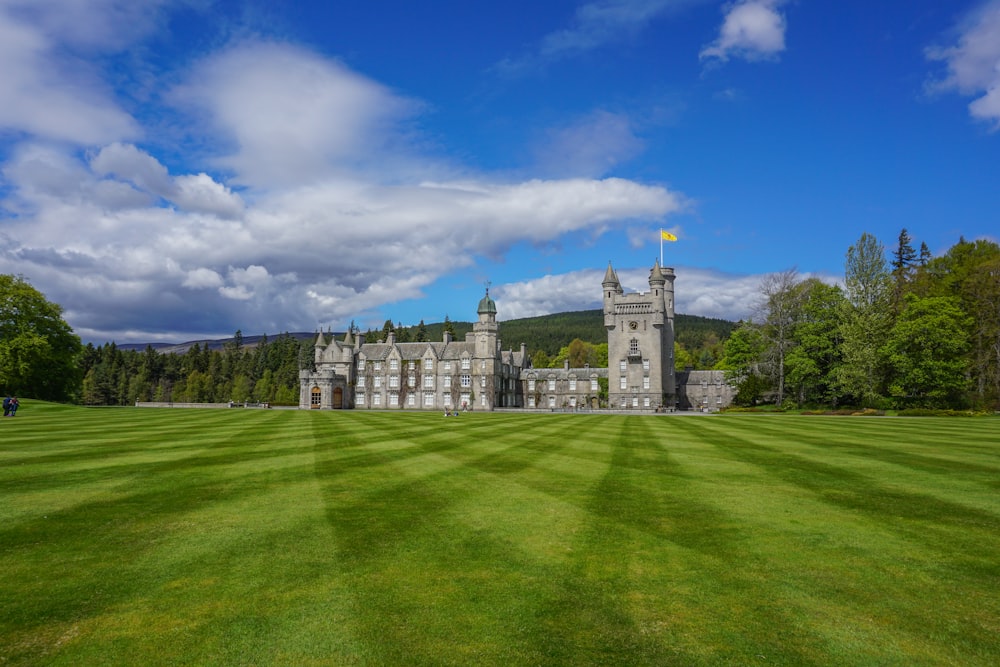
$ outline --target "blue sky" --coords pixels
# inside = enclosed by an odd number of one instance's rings
[[[864,2],[857,0],[549,0],[545,2],[246,2],[198,0],[0,0],[0,272],[22,274],[65,310],[65,318],[86,341],[139,342],[347,327],[379,328],[386,318],[401,322],[469,320],[488,280],[502,319],[599,307],[600,281],[610,260],[629,289],[641,289],[659,252],[658,229],[668,229],[680,238],[664,247],[664,264],[675,267],[678,312],[737,319],[750,313],[762,275],[791,268],[832,281],[842,277],[845,251],[866,231],[892,249],[902,227],[937,255],[964,238],[1000,238],[1000,0]]]

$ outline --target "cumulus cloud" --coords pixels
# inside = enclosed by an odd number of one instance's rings
[[[143,18],[123,36],[107,35],[107,16],[132,6],[110,0],[76,1],[69,14],[88,8],[106,16],[86,18],[96,33],[76,32],[48,11],[19,10],[29,3],[7,2],[0,11],[0,31],[10,27],[20,63],[54,75],[36,90],[19,90],[34,99],[15,111],[0,108],[0,123],[21,133],[17,144],[9,144],[2,170],[0,256],[1,271],[22,274],[65,310],[66,319],[86,340],[172,340],[227,335],[239,328],[266,332],[311,329],[319,322],[344,322],[402,300],[420,298],[426,286],[485,257],[498,258],[518,242],[559,243],[565,238],[596,239],[614,229],[661,221],[684,206],[684,196],[660,185],[599,176],[599,167],[573,176],[512,180],[448,165],[420,152],[410,124],[423,105],[355,72],[338,61],[292,45],[274,42],[241,42],[210,53],[184,71],[170,73],[169,108],[153,106],[148,113],[167,116],[180,133],[195,138],[207,171],[166,160],[132,137],[143,134],[133,118],[121,111],[102,82],[82,80],[86,90],[69,109],[81,124],[29,123],[34,107],[70,93],[60,54],[65,48],[100,52],[127,46],[153,24]],[[597,113],[553,137],[552,146],[603,127],[618,138],[589,160],[621,160],[641,148],[626,118]],[[0,95],[29,84],[5,69],[0,74]],[[0,52],[15,48],[0,38]]]
[[[606,268],[595,268],[555,275],[547,275],[536,279],[495,286],[491,292],[497,303],[498,317],[503,320],[531,317],[553,313],[602,308],[602,295],[600,287]],[[703,268],[680,266],[675,268],[675,313],[737,321],[751,317],[756,303],[760,300],[760,285],[766,274],[736,274]],[[647,292],[650,267],[614,267],[625,292]],[[808,273],[797,276],[802,280],[816,278],[832,284],[838,281],[832,276]]]
[[[740,0],[728,6],[718,38],[700,52],[700,59],[715,59],[725,63],[731,56],[752,60],[772,58],[785,49],[786,20],[778,10],[785,0]]]
[[[584,270],[558,275],[547,275],[537,279],[496,286],[493,290],[498,308],[498,315],[503,319],[515,319],[560,312],[594,309],[603,307],[600,286],[606,268]],[[712,270],[689,267],[677,267],[675,285],[675,312],[684,314],[725,319],[734,321],[748,317],[757,296],[762,275],[736,275]],[[616,267],[616,272],[626,292],[647,292],[650,267]]]
[[[207,121],[208,139],[217,138],[217,165],[232,171],[237,181],[258,187],[277,187],[319,180],[379,163],[381,170],[405,139],[398,123],[416,113],[420,105],[351,70],[340,63],[292,45],[274,42],[246,41],[209,56],[195,67],[186,81],[170,93],[172,102]]]
[[[142,135],[139,125],[119,104],[111,87],[103,79],[91,56],[120,50],[149,33],[156,26],[161,2],[139,3],[115,0],[8,0],[0,5],[0,88],[0,129],[80,145],[88,145],[121,139],[134,139]]]
[[[931,81],[927,88],[933,92],[953,91],[976,98],[969,104],[969,112],[972,117],[994,123],[994,129],[1000,128],[1000,0],[992,0],[983,4],[965,18],[956,29],[957,35],[954,45],[929,47],[926,51],[926,56],[929,60],[944,62],[948,73],[942,78]]]

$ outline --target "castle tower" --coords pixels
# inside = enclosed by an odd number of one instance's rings
[[[648,410],[673,407],[675,403],[676,386],[673,355],[674,339],[674,271],[670,268],[662,268],[657,260],[650,272],[649,281],[650,292],[625,294],[610,263],[602,283],[605,326],[608,332],[609,365],[608,372],[609,385],[608,392],[609,408]]]

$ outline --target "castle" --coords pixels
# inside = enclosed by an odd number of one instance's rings
[[[319,332],[314,345],[314,369],[300,371],[300,409],[348,409],[491,410],[503,408],[580,410],[606,407],[617,410],[658,411],[681,409],[715,410],[732,404],[733,391],[719,371],[674,371],[674,271],[656,262],[649,273],[649,292],[626,294],[610,262],[603,281],[603,316],[608,335],[609,368],[532,368],[524,343],[518,350],[502,350],[496,304],[487,291],[477,306],[477,320],[463,342],[446,332],[441,342],[397,342],[391,332],[384,342],[367,342],[364,336],[349,330],[342,341],[332,340]]]

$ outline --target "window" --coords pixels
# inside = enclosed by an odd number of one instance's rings
[[[451,362],[449,361],[445,361],[444,364],[444,370],[446,373],[451,371]]]
[[[424,407],[433,407],[434,403],[434,394],[430,392],[426,392],[424,395]]]
[[[410,406],[415,406],[416,404],[416,394],[412,393],[411,393],[407,395],[407,405]]]
[[[452,402],[451,397],[451,393],[447,392],[442,395],[443,399],[443,404],[446,406],[451,406]]]
[[[357,361],[357,367],[359,371],[363,371],[365,366],[365,361],[363,358],[359,357]]]
[[[471,361],[467,358],[463,358],[461,361],[461,369],[464,370],[470,370],[471,366]]]
[[[481,375],[483,376],[480,376],[480,383],[481,387],[486,387],[486,379],[487,379],[485,375]]]
[[[633,338],[630,342],[630,353],[629,351],[630,356],[639,356],[639,347],[637,339]]]
[[[381,404],[381,394],[377,393],[373,395],[373,399],[372,402],[373,406],[380,406]]]
[[[460,385],[464,388],[471,387],[471,375],[467,374],[460,375]]]
[[[569,398],[569,406],[575,408],[577,404],[577,401],[575,396]]]
[[[381,361],[378,361],[374,362],[374,371],[377,372],[381,372],[382,370],[382,365]]]
[[[434,388],[434,377],[430,375],[427,376],[424,376],[423,380],[423,384],[424,388]]]
[[[650,367],[650,363],[648,359],[643,359],[642,364],[644,372],[645,371],[649,371]]]
[[[415,370],[416,366],[416,362],[412,360],[410,360],[407,365],[408,366],[408,370],[413,371]]]
[[[399,375],[390,375],[388,380],[388,384],[389,388],[398,389],[400,385]]]
[[[460,396],[461,407],[467,407],[471,399],[470,393],[461,393]]]
[[[592,378],[591,381],[591,390],[597,392],[595,391],[599,391],[599,382],[597,378]]]
[[[382,376],[376,375],[373,380],[374,380],[374,387],[377,388],[381,388],[382,384],[381,379],[382,381]]]
[[[391,407],[398,407],[399,403],[399,396],[398,392],[389,392],[389,400],[388,405]]]
[[[357,386],[362,387],[364,386],[365,382],[365,378],[362,374],[357,377]]]
[[[431,372],[433,369],[433,359],[423,359],[423,370],[426,372]]]
[[[627,389],[627,379],[625,376],[621,376],[620,379],[620,389],[624,390]]]
[[[399,360],[394,358],[389,360],[389,371],[399,371]]]
[[[555,391],[556,387],[556,380],[553,378],[549,378],[548,381],[548,390],[551,391]]]
[[[535,399],[534,395],[529,395],[528,398],[528,403],[527,407],[532,408],[536,407],[535,406]]]
[[[528,381],[528,390],[530,391],[534,391],[535,389],[535,379],[531,378]]]
[[[321,404],[321,391],[319,387],[313,387],[311,390],[311,395],[310,402],[311,406],[315,407],[319,407]]]
[[[649,397],[644,397],[644,399],[643,404],[645,408],[649,408],[650,406],[650,401]]]
[[[620,372],[622,372],[623,373],[627,371],[627,363],[625,360],[621,360],[619,366]]]
[[[446,374],[443,378],[443,387],[446,388],[450,388],[451,386],[451,376]]]
[[[633,396],[632,399],[632,407],[638,407],[638,398],[637,396]]]
[[[549,396],[548,399],[548,406],[553,409],[556,405],[556,400],[555,396]]]
[[[569,381],[569,390],[572,391],[576,391],[577,387],[577,383],[576,378],[570,378]]]
[[[650,380],[649,376],[644,376],[643,379],[643,389],[648,390],[650,387]]]
[[[366,399],[366,395],[363,391],[359,391],[356,395],[356,403],[359,405],[364,405]]]
[[[415,387],[416,383],[416,379],[414,375],[409,375],[408,378],[408,387],[412,388]]]

